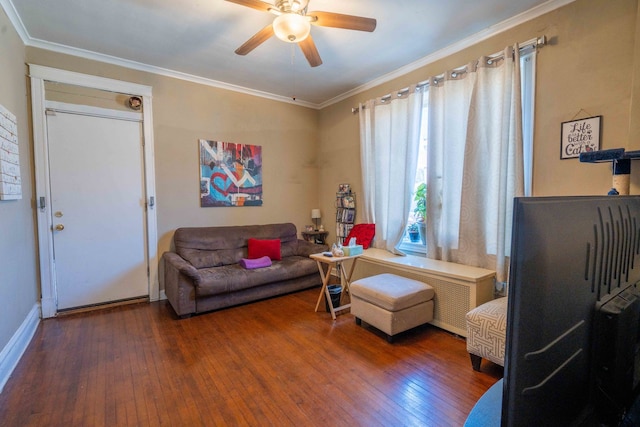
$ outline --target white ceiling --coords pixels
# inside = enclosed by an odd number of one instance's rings
[[[378,26],[373,33],[313,26],[312,35],[324,64],[312,69],[296,45],[287,44],[273,37],[245,56],[235,55],[234,50],[273,20],[274,15],[221,0],[1,0],[2,6],[26,44],[205,83],[289,101],[318,108],[373,84],[389,79],[398,68],[414,68],[441,52],[476,41],[574,0],[310,0],[309,11],[325,11],[376,18]]]

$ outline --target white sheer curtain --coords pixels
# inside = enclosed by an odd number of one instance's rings
[[[392,93],[389,98],[379,98],[360,105],[359,111],[362,179],[363,183],[362,214],[365,222],[375,223],[375,238],[372,246],[400,254],[402,253],[397,247],[401,242],[408,219],[417,164],[423,104],[423,89],[412,86],[408,91]]]
[[[522,109],[521,105],[519,49],[507,47],[500,58],[483,57],[461,70],[448,72],[443,79],[430,81],[428,162],[427,173],[427,257],[495,269],[498,281],[506,281],[508,270],[506,259],[510,243],[513,197],[523,195]]]

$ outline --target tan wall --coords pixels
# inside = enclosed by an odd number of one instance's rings
[[[333,206],[335,188],[342,182],[350,183],[360,193],[362,185],[359,163],[359,144],[358,117],[351,113],[351,108],[362,102],[405,87],[464,64],[481,56],[498,52],[508,45],[545,35],[551,40],[551,44],[539,50],[537,69],[537,89],[536,94],[533,191],[537,196],[606,194],[611,186],[611,169],[609,164],[581,164],[577,159],[560,160],[560,122],[594,115],[603,115],[602,149],[623,147],[628,150],[640,149],[640,138],[629,139],[630,126],[637,123],[640,99],[638,92],[639,82],[635,84],[636,113],[632,117],[630,111],[635,56],[635,75],[640,76],[640,47],[635,42],[637,25],[639,21],[638,0],[578,0],[573,3],[518,26],[436,62],[324,109],[320,113],[320,135],[319,158],[321,165],[321,207],[326,210]],[[633,164],[632,194],[640,194],[640,161]]]
[[[602,194],[610,188],[611,174],[608,164],[586,165],[574,160],[559,160],[560,123],[585,113],[604,116],[602,148],[640,149],[636,119],[640,101],[640,61],[638,0],[578,0],[573,3],[406,75],[317,112],[310,109],[38,49],[24,47],[6,16],[0,12],[0,56],[4,65],[0,68],[0,102],[18,116],[23,184],[23,200],[0,203],[0,216],[3,220],[3,233],[0,242],[0,299],[11,302],[0,313],[0,349],[4,346],[38,298],[37,263],[33,209],[33,157],[30,141],[25,62],[49,66],[153,86],[156,181],[158,208],[159,253],[169,249],[173,231],[180,226],[227,225],[292,221],[300,228],[310,222],[310,209],[322,208],[323,222],[334,241],[334,197],[338,183],[350,183],[358,195],[358,203],[361,207],[358,118],[349,111],[360,102],[425,79],[483,55],[499,51],[506,45],[544,34],[551,38],[553,44],[539,50],[535,143],[534,191],[535,195]],[[262,145],[264,160],[264,206],[259,208],[199,208],[197,142],[199,138]],[[634,163],[632,194],[640,194],[640,178]]]
[[[317,111],[306,108],[184,81],[82,59],[34,48],[27,48],[27,62],[153,86],[153,108],[159,249],[160,254],[169,249],[175,228],[187,226],[211,226],[294,222],[300,231],[304,225],[311,223],[310,211],[317,206],[318,169],[315,161],[318,129]],[[210,139],[238,143],[261,145],[263,150],[263,193],[264,203],[262,207],[214,208],[199,208],[199,139]]]
[[[30,122],[28,110],[26,69],[24,64],[25,50],[21,40],[3,10],[0,7],[0,104],[17,116],[21,176],[22,184],[22,200],[0,201],[0,299],[2,306],[0,313],[0,351],[4,348],[10,339],[39,299],[39,286],[35,229],[34,225],[32,179],[32,153],[30,141]]]
[[[640,7],[638,7],[637,12],[635,34],[635,43],[633,56],[634,58],[633,77],[632,96],[632,100],[630,108],[630,116],[629,147],[640,148]],[[640,173],[636,172],[636,181],[639,188],[640,186]]]

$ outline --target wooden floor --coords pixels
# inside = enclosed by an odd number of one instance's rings
[[[394,344],[387,343],[382,334],[366,326],[357,326],[351,313],[343,314],[334,322],[326,312],[313,312],[319,289],[310,290],[178,321],[167,302],[137,304],[46,320],[41,323],[28,349],[0,395],[0,426],[244,426],[461,426],[476,400],[502,376],[502,368],[484,361],[481,374],[472,370],[463,339],[428,324],[396,337]]]

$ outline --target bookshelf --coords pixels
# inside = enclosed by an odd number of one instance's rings
[[[336,243],[343,245],[345,239],[353,227],[355,221],[356,209],[356,194],[350,190],[350,186],[347,184],[340,184],[339,190],[336,194]]]

